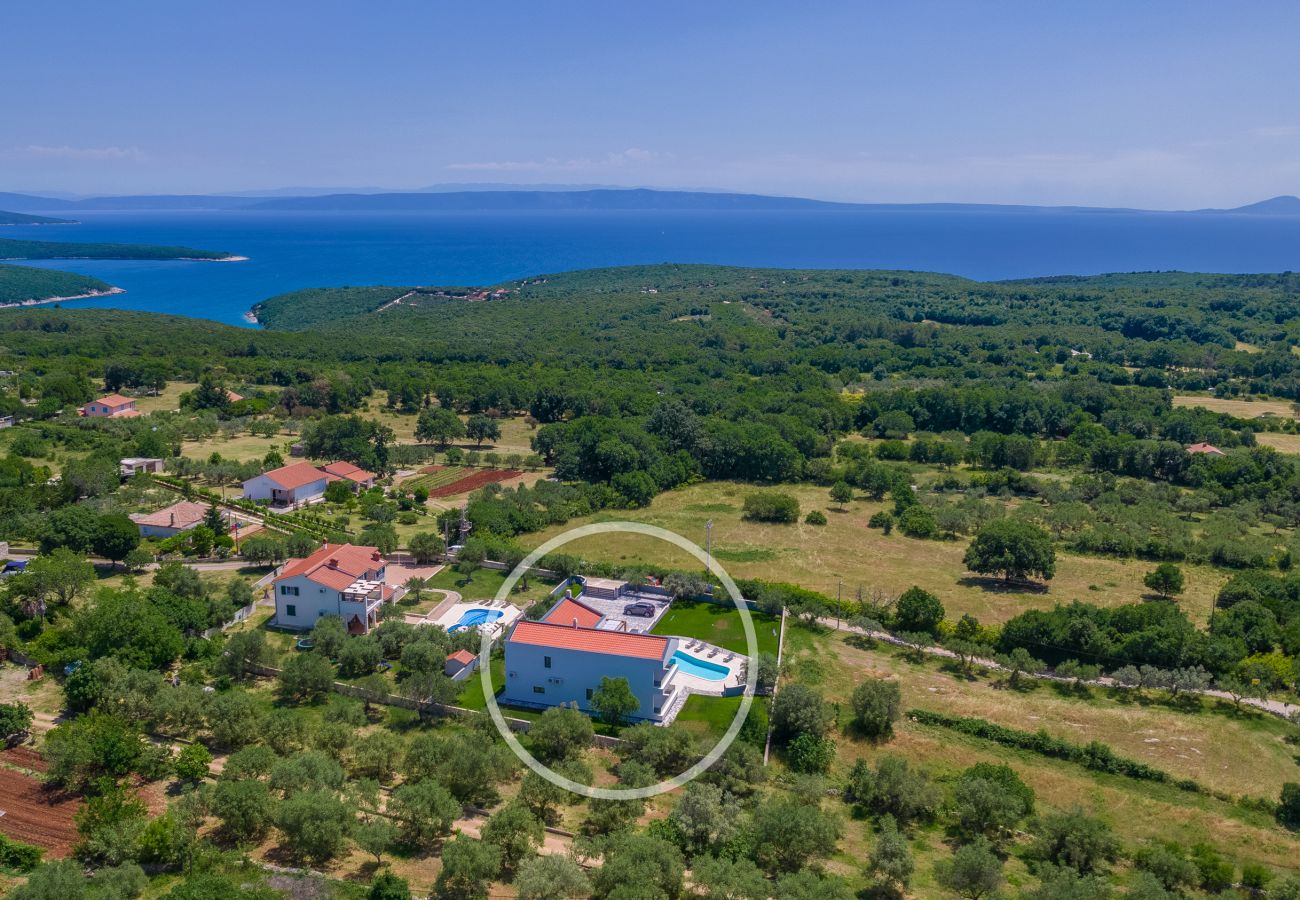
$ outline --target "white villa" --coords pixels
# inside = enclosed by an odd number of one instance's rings
[[[306,462],[298,462],[265,472],[243,483],[243,498],[251,500],[267,500],[274,506],[298,507],[323,498],[327,485],[332,482],[342,480],[349,482],[353,492],[373,487],[376,476],[349,463],[335,462],[318,468]]]
[[[378,613],[382,603],[393,598],[395,589],[384,582],[386,560],[375,547],[333,544],[327,544],[307,558],[288,561],[273,581],[276,606],[275,625],[300,630],[310,630],[323,615],[338,615],[351,634],[365,634],[379,623]]]

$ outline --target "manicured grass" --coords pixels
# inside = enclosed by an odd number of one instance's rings
[[[428,587],[458,591],[465,600],[488,600],[493,599],[505,580],[506,572],[493,569],[480,568],[473,573],[471,580],[467,582],[464,575],[448,565],[430,579]],[[531,578],[530,587],[538,583],[538,579]]]
[[[709,741],[715,742],[723,736],[737,714],[742,697],[717,697],[695,694],[688,698],[673,724],[683,728],[702,742]],[[763,697],[756,697],[749,713],[750,723],[749,727],[755,735],[767,733],[767,700]]]
[[[486,702],[480,670],[476,669],[463,683],[457,702],[460,706],[475,710],[486,710]],[[493,656],[490,669],[494,686],[499,690],[504,686],[505,679],[504,658],[498,654]]]
[[[676,600],[652,630],[656,634],[702,639],[726,649],[741,653],[747,652],[747,645],[740,613],[733,607],[709,602],[697,602]],[[751,612],[760,652],[776,655],[780,626],[779,618],[758,612]]]
[[[871,514],[890,505],[856,499],[843,512],[835,509],[826,488],[814,485],[784,485],[779,489],[797,496],[804,514],[813,509],[827,510],[827,526],[764,524],[741,519],[742,501],[755,487],[730,482],[705,482],[662,494],[645,509],[606,511],[520,538],[532,547],[570,528],[596,521],[634,520],[664,527],[704,545],[706,521],[712,520],[713,551],[732,576],[794,583],[835,597],[838,590],[846,599],[878,593],[895,598],[913,584],[939,595],[953,620],[968,612],[987,624],[1003,622],[1027,608],[1043,609],[1078,599],[1106,607],[1136,602],[1147,592],[1141,578],[1154,566],[1146,561],[1080,556],[1058,552],[1056,577],[1041,591],[1008,590],[996,582],[968,580],[962,560],[968,541],[919,541],[894,532],[889,536],[866,526]],[[647,564],[690,571],[699,570],[698,561],[672,545],[645,535],[617,533],[576,540],[564,552],[617,564]],[[1202,565],[1182,565],[1188,588],[1178,601],[1194,622],[1206,624],[1213,599],[1228,574]]]

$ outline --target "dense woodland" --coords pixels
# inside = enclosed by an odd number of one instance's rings
[[[228,257],[229,253],[222,251],[201,250],[187,247],[140,244],[21,240],[0,238],[0,259],[124,259],[147,260],[200,259],[218,260]]]
[[[968,679],[978,659],[998,659],[1009,687],[1049,667],[1078,688],[1104,671],[1119,685],[1185,698],[1215,684],[1236,699],[1295,699],[1300,654],[1300,463],[1256,440],[1263,430],[1296,431],[1291,419],[1245,419],[1172,404],[1175,391],[1300,401],[1300,277],[1157,273],[992,283],[905,272],[819,272],[659,266],[558,274],[483,289],[374,287],[295,292],[259,305],[262,331],[135,312],[33,308],[0,312],[0,412],[19,419],[0,462],[0,535],[38,546],[52,561],[4,589],[4,640],[60,670],[71,720],[51,733],[54,778],[91,799],[78,857],[107,878],[133,879],[136,863],[203,871],[200,824],[216,820],[213,847],[234,851],[276,833],[293,860],[323,866],[353,842],[375,854],[440,855],[437,895],[472,898],[505,881],[527,896],[900,897],[917,874],[912,854],[930,843],[951,845],[924,885],[975,900],[1001,890],[1032,898],[1164,898],[1257,888],[1283,900],[1300,896],[1296,873],[1236,866],[1211,845],[1125,846],[1098,817],[1078,810],[1036,810],[1034,791],[1008,766],[973,765],[941,784],[888,748],[869,764],[855,748],[887,744],[902,716],[897,682],[863,677],[843,710],[796,666],[768,715],[779,768],[756,767],[766,729],[754,720],[724,764],[668,805],[663,820],[634,829],[641,807],[593,801],[579,816],[515,769],[487,728],[443,723],[429,732],[327,695],[332,678],[375,678],[379,659],[401,661],[387,677],[423,696],[453,697],[436,664],[453,642],[435,629],[422,638],[394,621],[366,640],[319,634],[313,652],[277,656],[259,631],[201,637],[247,600],[246,585],[209,583],[174,562],[150,579],[92,593],[80,562],[86,553],[144,568],[123,514],[148,502],[156,483],[118,478],[117,459],[128,454],[168,458],[170,477],[225,485],[247,475],[238,465],[179,457],[182,443],[220,431],[291,427],[315,458],[344,458],[385,475],[460,438],[490,439],[497,419],[528,416],[534,452],[555,476],[524,488],[483,487],[465,505],[475,531],[463,560],[521,559],[520,536],[607,508],[643,508],[664,492],[705,479],[753,484],[746,518],[791,524],[803,513],[781,485],[817,483],[837,505],[862,497],[883,505],[870,524],[904,541],[965,542],[968,571],[1029,589],[1052,579],[1057,553],[1141,560],[1152,596],[1105,608],[1082,601],[1025,611],[998,626],[979,622],[926,591],[838,600],[785,583],[744,583],[764,614],[788,609],[811,642],[824,615],[902,636],[915,649],[943,643]],[[1300,792],[1230,798],[1111,752],[973,720],[932,714],[925,724],[1132,781],[1169,785],[1278,830],[1300,825]],[[557,764],[639,785],[681,769],[699,749],[680,729],[621,729],[630,745],[593,757],[587,720],[556,714],[532,741]],[[174,773],[199,784],[208,770],[145,742],[144,733],[175,735],[227,756],[220,778],[183,792],[163,826],[147,825],[124,786]],[[198,382],[176,411],[112,423],[78,419],[72,409],[106,390],[147,396],[174,381]],[[1192,622],[1176,601],[1188,563],[1226,575],[1211,621]],[[380,488],[352,503],[368,537],[424,499]],[[416,445],[401,445],[366,413],[375,391],[415,422]],[[534,856],[543,824],[562,820],[580,831],[577,858]],[[461,803],[494,809],[481,838],[446,838]],[[826,867],[849,832],[865,831],[871,848],[849,876]],[[552,569],[636,575],[602,560],[549,559]],[[64,878],[94,897],[94,880],[47,865],[32,880]],[[678,572],[671,584],[686,597],[704,590],[699,578]],[[275,680],[254,677],[259,662],[283,664]],[[164,673],[179,673],[185,690],[158,690]],[[299,544],[327,536],[305,519]],[[85,748],[124,747],[109,764]],[[1198,441],[1215,444],[1223,455],[1186,453]],[[203,896],[239,896],[229,880]],[[1004,888],[1004,865],[1025,877]],[[42,463],[58,454],[59,479]]]
[[[99,279],[75,273],[27,266],[0,264],[0,304],[18,304],[58,297],[80,296],[94,292],[105,292],[111,290],[111,285]]]

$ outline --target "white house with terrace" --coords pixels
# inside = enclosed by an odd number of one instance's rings
[[[385,582],[386,560],[375,547],[341,544],[327,544],[308,557],[288,561],[273,581],[276,608],[275,625],[298,630],[309,630],[324,615],[339,615],[350,634],[365,634],[379,623],[379,609],[384,602],[394,599],[396,590]]]
[[[506,680],[499,699],[503,704],[537,708],[571,704],[586,712],[593,712],[591,702],[603,677],[626,679],[640,706],[631,719],[659,724],[670,723],[690,693],[729,695],[743,692],[746,657],[699,641],[684,638],[629,631],[625,620],[609,616],[594,606],[565,595],[538,621],[519,620],[504,639]]]
[[[297,507],[323,499],[327,486],[334,481],[346,481],[354,493],[374,486],[375,475],[349,463],[334,462],[318,468],[307,462],[298,462],[265,472],[243,483],[243,498],[251,500],[269,501],[272,506]]]

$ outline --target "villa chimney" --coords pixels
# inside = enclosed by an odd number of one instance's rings
[[[575,616],[572,620],[572,627],[576,630],[579,626],[578,620]]]
[[[169,514],[169,527],[175,527],[175,513],[173,512]]]
[[[339,564],[337,558],[331,558],[328,562],[328,566],[332,568],[337,568]]]

